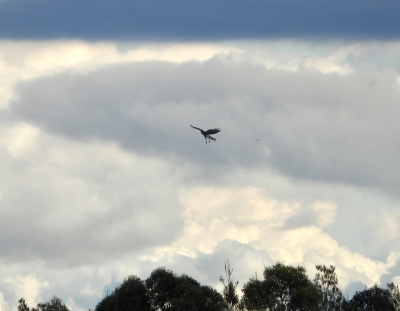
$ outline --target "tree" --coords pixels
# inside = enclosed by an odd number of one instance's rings
[[[18,309],[16,310],[21,311],[30,311],[30,310],[24,298],[20,298],[22,299],[18,300],[19,306],[18,304]]]
[[[36,309],[32,309],[32,311],[69,311],[69,309],[61,299],[55,296],[53,296],[48,302],[44,303],[40,303],[38,304]]]
[[[55,296],[53,296],[48,302],[42,303],[38,303],[36,308],[32,308],[30,309],[26,302],[24,298],[19,299],[18,301],[19,305],[17,310],[20,311],[70,311],[69,309],[61,299]]]
[[[234,282],[232,276],[233,272],[233,268],[230,267],[230,265],[229,260],[226,260],[225,265],[225,274],[227,279],[226,284],[222,275],[219,280],[223,283],[224,288],[223,291],[223,296],[228,306],[229,311],[230,310],[235,310],[236,307],[239,302],[239,298],[236,292],[236,288],[237,288],[239,282],[238,281]]]
[[[271,295],[271,291],[265,286],[265,282],[258,279],[256,274],[254,278],[253,276],[248,282],[244,284],[242,291],[243,292],[243,296],[240,303],[241,307],[247,310],[251,310],[258,311],[265,310],[268,308],[272,308],[275,304],[275,296]]]
[[[215,311],[221,310],[225,310],[226,305],[224,300],[220,293],[219,293],[214,289],[208,286],[202,286],[201,289],[203,293],[204,301],[203,306],[204,310]]]
[[[398,285],[394,285],[393,281],[392,283],[387,284],[387,287],[390,293],[391,299],[391,301],[394,306],[396,310],[400,309],[400,291]]]
[[[113,311],[115,306],[116,301],[116,297],[113,292],[111,295],[108,295],[104,298],[96,305],[95,310],[96,311]]]
[[[303,288],[308,288],[311,290],[315,290],[315,288],[307,277],[305,268],[298,266],[299,267],[287,266],[279,262],[273,266],[269,268],[265,268],[264,273],[264,277],[266,284],[266,286],[276,300],[278,306],[283,310],[295,310],[291,301],[296,292],[297,291]]]
[[[342,294],[338,286],[338,279],[335,271],[335,267],[331,265],[330,267],[318,265],[316,266],[317,272],[314,281],[315,286],[322,292],[322,310],[327,311],[339,311],[343,309],[345,299]]]
[[[195,284],[193,279],[185,275],[178,277],[178,281],[180,289],[179,292],[179,296],[175,297],[171,300],[171,310],[178,311],[220,311],[225,310],[225,303],[222,296],[214,289],[208,286],[202,286],[196,281],[194,281],[198,284]]]
[[[246,283],[243,289],[243,296],[242,301],[245,308],[249,310],[279,310],[286,311],[309,310],[315,310],[319,307],[319,303],[321,298],[321,293],[312,283],[307,277],[305,268],[298,266],[299,267],[287,266],[279,262],[271,267],[266,267],[264,271],[264,280],[260,281],[255,278]]]
[[[125,279],[120,286],[115,289],[115,297],[116,295],[115,304],[115,311],[131,310],[135,310],[142,311],[151,310],[149,298],[143,281],[139,278],[135,276],[130,276]]]
[[[379,288],[376,284],[372,287],[364,290],[360,292],[357,292],[349,302],[348,309],[350,311],[383,311],[381,310],[390,311],[396,311],[396,308],[393,303],[391,293],[389,289],[385,289]]]
[[[145,280],[145,284],[150,300],[151,305],[154,309],[159,310],[168,310],[171,306],[171,299],[172,299],[178,296],[177,291],[177,282],[176,277],[171,271],[164,268],[159,268],[152,271],[150,277]]]
[[[304,287],[300,288],[293,292],[292,296],[288,305],[288,310],[299,311],[321,311],[321,304],[320,304],[322,296],[319,290],[313,286]]]
[[[153,271],[148,279],[146,279],[145,283],[151,306],[154,310],[195,311],[222,311],[225,307],[225,303],[223,297],[215,290],[207,286],[201,286],[201,284],[192,278],[186,275],[178,276],[171,271],[164,268],[158,268]]]
[[[139,311],[151,311],[150,303],[144,283],[141,279],[136,276],[129,276],[116,288],[112,294],[104,298],[96,307],[95,311],[122,311],[126,310]]]

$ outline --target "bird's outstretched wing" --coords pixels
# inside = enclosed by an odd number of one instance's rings
[[[222,131],[218,128],[214,128],[216,129],[210,129],[206,131],[207,136],[208,135],[212,134],[216,134]]]
[[[195,127],[191,125],[190,124],[191,127],[200,131],[204,131],[202,129]]]

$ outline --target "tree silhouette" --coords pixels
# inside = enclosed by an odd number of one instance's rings
[[[55,296],[54,296],[47,302],[43,303],[39,303],[36,308],[34,308],[30,309],[26,302],[24,298],[22,298],[18,300],[18,305],[19,303],[17,310],[20,311],[70,311],[69,309],[61,299]]]
[[[398,310],[400,309],[400,291],[398,285],[395,285],[393,282],[386,285],[390,293],[391,299],[391,301],[397,311]]]
[[[349,302],[348,311],[365,311],[396,311],[396,308],[393,303],[391,294],[390,290],[379,288],[376,283],[373,287],[364,290],[360,292],[357,292]]]
[[[314,279],[314,283],[318,289],[322,292],[322,302],[321,311],[340,311],[345,303],[345,300],[342,293],[338,287],[338,279],[335,270],[334,266],[327,267],[324,265],[316,265],[317,272]]]
[[[22,299],[18,300],[18,309],[16,310],[21,311],[30,311],[30,310],[24,298],[20,298]]]
[[[237,288],[239,282],[238,281],[234,282],[233,277],[233,268],[230,267],[230,265],[228,258],[225,263],[225,267],[226,283],[222,275],[219,280],[220,280],[224,286],[223,291],[223,296],[228,306],[229,311],[230,310],[235,310],[235,309],[239,302],[239,297],[236,292],[236,288]]]
[[[243,292],[243,306],[248,310],[280,310],[284,311],[301,310],[319,310],[321,298],[321,293],[307,277],[305,268],[299,267],[287,266],[279,262],[271,267],[266,267],[264,271],[264,280],[260,281],[256,278],[254,278],[244,285]]]
[[[59,297],[54,296],[47,302],[43,303],[39,303],[36,308],[32,308],[32,311],[70,311],[68,307],[65,304]]]
[[[206,286],[201,286],[199,282],[186,275],[178,276],[171,271],[164,268],[158,268],[152,272],[149,278],[145,282],[151,305],[154,310],[172,310],[176,311],[180,310],[185,311],[222,311],[225,307],[225,303],[222,295],[210,287]]]

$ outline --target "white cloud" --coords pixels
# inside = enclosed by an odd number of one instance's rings
[[[4,299],[4,295],[1,291],[0,294],[0,304],[2,307],[3,308],[5,307],[8,311],[8,307]]]
[[[39,280],[36,276],[32,275],[28,275],[26,276],[22,276],[8,277],[4,279],[4,282],[13,285],[15,293],[15,300],[19,300],[22,296],[25,299],[28,305],[32,305],[41,298],[40,295],[41,290],[49,286],[49,282]]]
[[[315,225],[310,224],[306,226],[282,231],[285,222],[293,213],[302,212],[300,203],[281,202],[275,199],[266,196],[261,189],[252,188],[234,189],[236,190],[214,188],[187,189],[181,197],[182,202],[185,207],[183,214],[185,222],[185,235],[177,240],[168,248],[159,249],[157,261],[161,261],[167,250],[171,253],[177,252],[189,257],[198,258],[204,253],[212,254],[220,243],[229,239],[250,245],[258,250],[264,250],[269,257],[271,262],[282,261],[288,264],[307,266],[311,277],[316,273],[314,267],[318,264],[335,265],[338,269],[342,288],[346,287],[353,282],[361,281],[369,286],[377,282],[387,271],[385,263],[371,260],[367,257],[340,246],[336,241],[320,228],[314,225],[326,226],[334,221],[334,213],[337,206],[332,202],[324,202],[318,201],[312,204],[312,209],[316,212]],[[256,271],[262,273],[261,261]],[[241,279],[242,283],[246,280]]]
[[[315,202],[313,205],[313,211],[317,213],[317,217],[318,225],[322,226],[323,227],[328,225],[332,223],[334,220],[335,213],[336,209],[336,205],[332,202]]]
[[[14,124],[7,129],[1,139],[2,144],[10,155],[15,158],[28,157],[32,156],[32,153],[35,153],[36,141],[38,134],[38,129],[29,124],[25,123],[17,123],[19,124]]]
[[[15,85],[19,82],[64,72],[86,73],[105,66],[122,63],[150,61],[167,61],[180,63],[190,61],[203,61],[221,54],[237,53],[237,47],[215,44],[169,44],[150,44],[143,46],[137,46],[133,43],[117,44],[113,42],[89,42],[69,40],[65,41],[15,41],[2,40],[0,44],[0,108],[4,109],[8,107],[8,103],[18,95],[14,93]]]
[[[396,251],[393,251],[392,253],[391,251],[387,259],[386,264],[387,268],[391,268],[395,266],[398,260],[399,258],[400,260],[400,252]]]
[[[185,223],[184,231],[185,235],[176,241],[172,247],[178,249],[185,248],[192,249],[207,253],[211,253],[218,243],[226,239],[232,239],[242,243],[248,243],[259,240],[260,231],[272,228],[280,227],[291,212],[295,208],[296,204],[291,205],[285,202],[278,202],[272,198],[265,197],[260,189],[253,188],[235,189],[200,188],[192,190],[186,190],[181,196],[181,201],[185,208],[183,215]]]

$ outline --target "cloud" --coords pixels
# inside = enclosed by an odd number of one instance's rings
[[[256,272],[262,274],[262,259],[267,266],[279,261],[292,265],[301,265],[307,268],[310,278],[315,275],[315,265],[322,264],[328,265],[332,264],[337,267],[341,288],[346,289],[352,282],[361,281],[369,287],[379,281],[389,271],[385,262],[371,259],[338,244],[322,227],[331,223],[336,206],[331,202],[315,202],[309,206],[303,206],[298,202],[285,202],[269,197],[261,189],[249,188],[231,190],[214,188],[210,189],[201,189],[185,191],[181,199],[185,208],[182,215],[185,223],[184,234],[170,245],[161,247],[154,250],[153,256],[143,257],[143,260],[150,260],[164,262],[166,258],[173,258],[177,256],[193,258],[193,262],[202,262],[204,257],[214,258],[216,255],[222,263],[222,256],[217,255],[221,250],[229,246],[229,251],[224,252],[232,262],[236,262],[237,271],[244,269],[238,275],[241,285],[245,282]],[[310,221],[296,227],[288,228],[286,224],[293,214],[301,215],[302,210],[314,211],[315,215]],[[193,266],[183,266],[189,271],[193,271]],[[216,261],[213,265],[207,265],[214,267],[219,265]]]
[[[197,41],[244,39],[291,38],[314,38],[391,39],[399,37],[399,24],[396,13],[399,9],[399,4],[393,0],[365,3],[332,0],[321,3],[314,0],[302,1],[264,1],[256,0],[248,3],[234,2],[223,0],[198,3],[178,0],[168,3],[161,1],[120,1],[116,4],[105,1],[54,1],[50,3],[44,0],[33,2],[25,0],[0,2],[0,37],[10,39],[38,39],[79,38],[87,40],[126,40]]]
[[[39,294],[43,288],[45,288],[49,286],[48,282],[38,280],[36,276],[32,275],[29,275],[24,277],[20,276],[17,276],[13,278],[9,277],[4,279],[4,282],[7,283],[12,284],[15,290],[15,299],[16,301],[23,297],[24,297],[28,305],[32,305],[37,301]]]
[[[41,259],[56,265],[79,265],[118,256],[122,253],[131,252],[168,242],[178,234],[182,225],[179,218],[181,206],[174,196],[173,183],[180,178],[171,173],[169,165],[160,160],[151,160],[133,156],[117,149],[113,145],[106,146],[98,144],[83,145],[42,134],[39,130],[25,124],[17,124],[10,129],[3,131],[2,138],[5,142],[2,148],[1,161],[4,179],[1,183],[1,205],[2,213],[1,226],[7,234],[1,235],[0,244],[3,250],[2,257],[14,261]],[[164,176],[170,180],[169,185],[164,184]]]
[[[324,227],[332,223],[333,223],[335,215],[336,208],[337,208],[335,203],[327,201],[325,202],[320,202],[316,201],[310,206],[298,204],[298,208],[290,214],[293,216],[286,220],[284,227],[288,229],[291,229],[299,227],[308,226],[315,224],[319,226]]]
[[[280,260],[288,264],[305,266],[313,278],[316,264],[336,265],[341,288],[352,290],[379,282],[398,280],[398,230],[397,159],[399,83],[396,63],[399,47],[398,42],[362,43],[318,45],[287,40],[270,42],[180,43],[136,45],[132,43],[66,41],[44,42],[0,42],[2,74],[4,100],[0,116],[0,165],[3,177],[0,181],[1,237],[0,275],[11,282],[0,282],[5,303],[15,302],[15,291],[26,293],[31,279],[47,286],[39,287],[35,300],[45,301],[56,294],[76,309],[94,307],[104,293],[132,273],[146,279],[154,268],[161,266],[190,275],[204,283],[220,287],[218,277],[223,274],[223,261],[228,258],[241,285],[257,272],[261,276],[263,263],[270,265]],[[216,141],[209,144],[189,124],[205,128],[221,127]]]
[[[231,44],[211,43],[164,43],[154,42],[138,45],[133,42],[115,42],[111,41],[89,42],[78,40],[34,41],[20,41],[0,40],[0,109],[6,109],[8,104],[15,96],[15,85],[20,82],[64,72],[72,72],[76,74],[84,74],[109,65],[140,61],[152,61],[161,60],[179,63],[190,61],[203,61],[211,58],[216,55],[239,54],[238,48]]]
[[[267,70],[258,64],[229,62],[220,57],[203,62],[188,62],[180,64],[164,62],[152,62],[118,65],[81,75],[61,74],[20,84],[18,88],[19,97],[10,108],[15,117],[51,132],[82,141],[99,139],[114,142],[128,150],[156,157],[170,157],[183,164],[206,166],[210,169],[202,169],[202,174],[211,177],[222,176],[235,167],[253,168],[268,165],[286,175],[298,179],[326,182],[337,182],[360,186],[373,187],[395,194],[398,188],[397,143],[399,134],[397,120],[399,99],[397,73],[392,70],[360,69],[347,75],[329,74],[308,70],[293,73],[279,70]],[[223,130],[217,135],[218,143],[210,145],[206,152],[200,152],[199,145],[202,141],[198,133],[190,128],[189,124],[206,128],[219,127]]]

